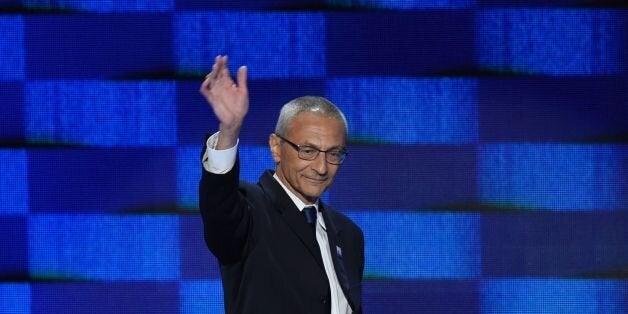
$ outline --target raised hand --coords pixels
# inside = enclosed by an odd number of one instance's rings
[[[219,128],[220,134],[216,149],[222,149],[232,147],[236,144],[243,121],[248,111],[249,99],[247,85],[247,69],[244,65],[238,69],[237,78],[237,83],[232,80],[227,66],[228,56],[219,56],[216,57],[212,70],[206,77],[201,86],[200,90],[201,94],[205,97],[215,114],[220,123]]]

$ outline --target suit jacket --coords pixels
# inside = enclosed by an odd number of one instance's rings
[[[208,247],[219,261],[223,286],[226,313],[330,313],[331,298],[329,284],[318,245],[310,227],[301,213],[285,191],[273,177],[273,172],[268,170],[261,176],[257,185],[239,181],[239,159],[229,173],[220,175],[203,171],[199,189],[199,204],[203,221],[205,241]],[[319,201],[319,207],[324,217],[335,271],[349,304],[355,313],[361,313],[361,283],[364,265],[364,239],[360,228],[344,215]]]

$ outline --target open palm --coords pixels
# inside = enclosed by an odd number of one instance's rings
[[[227,65],[228,56],[219,56],[216,57],[212,70],[207,76],[201,86],[200,92],[206,99],[213,110],[220,123],[220,128],[221,134],[237,137],[245,116],[248,112],[249,100],[247,84],[247,68],[244,66],[240,67],[237,74],[237,83],[232,80]]]

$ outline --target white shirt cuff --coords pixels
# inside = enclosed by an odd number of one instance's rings
[[[233,147],[222,150],[217,150],[215,149],[219,136],[219,131],[210,136],[206,143],[206,149],[202,159],[202,163],[205,170],[211,173],[218,174],[224,174],[230,171],[235,164],[239,139]]]

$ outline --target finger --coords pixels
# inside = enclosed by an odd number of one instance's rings
[[[245,90],[247,90],[247,77],[248,69],[246,66],[242,66],[238,69],[237,76],[237,83],[239,87]]]
[[[211,76],[216,77],[218,73],[219,74],[226,65],[226,60],[223,56],[219,55],[215,57],[215,62],[212,67],[212,71],[209,73],[214,75]]]
[[[202,83],[200,89],[201,92],[208,91],[210,89],[212,80],[208,76]]]
[[[216,81],[216,84],[224,85],[229,86],[233,84],[233,81],[230,75],[229,69],[226,67],[225,66],[218,74]]]
[[[219,66],[218,63],[219,62],[217,62],[212,65],[212,69],[205,77],[205,79],[215,79],[217,75]],[[218,58],[217,56],[216,58]]]

